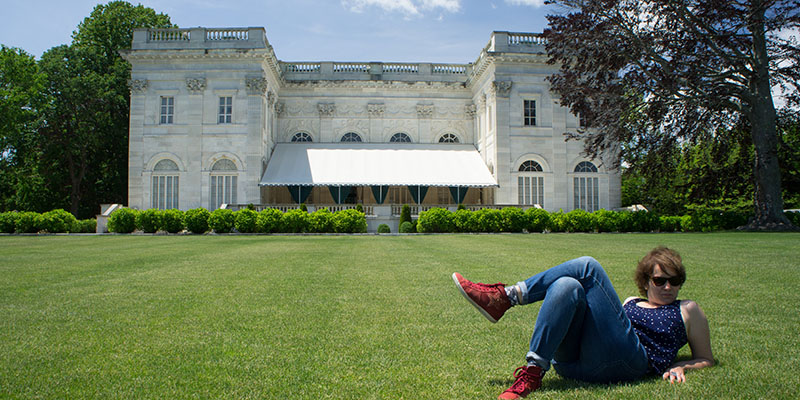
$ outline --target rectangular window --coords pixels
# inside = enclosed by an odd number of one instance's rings
[[[523,108],[524,112],[524,126],[536,126],[536,101],[532,100],[524,100]]]
[[[172,124],[174,121],[174,97],[161,97],[160,116],[160,124]]]
[[[599,189],[598,178],[594,177],[574,177],[574,209],[582,209],[591,212],[597,211],[599,208]]]
[[[152,176],[151,208],[162,209],[168,209],[179,208],[179,176]]]
[[[543,177],[529,177],[531,176],[524,177],[520,176],[518,179],[518,200],[520,205],[530,205],[537,204],[542,207],[544,207],[544,198]]]
[[[219,98],[218,124],[227,124],[232,123],[232,97],[228,96],[224,96]]]
[[[223,204],[236,204],[237,200],[237,176],[232,176],[211,176],[210,191],[210,209],[217,209]]]

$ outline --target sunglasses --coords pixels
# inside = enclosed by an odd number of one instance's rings
[[[679,276],[674,276],[670,277],[651,277],[653,284],[658,287],[663,286],[668,282],[669,282],[671,286],[679,286],[684,283],[684,279]]]

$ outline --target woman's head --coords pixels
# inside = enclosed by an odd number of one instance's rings
[[[681,284],[686,280],[686,274],[681,257],[678,252],[663,246],[659,246],[648,253],[645,257],[640,260],[636,269],[634,278],[640,293],[643,297],[648,297],[648,290],[653,284],[652,279],[658,265],[660,271],[657,275],[673,277],[677,277]],[[681,286],[679,285],[670,285],[673,286]]]

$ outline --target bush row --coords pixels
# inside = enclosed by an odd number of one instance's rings
[[[661,216],[655,213],[643,211],[636,212],[600,210],[590,213],[583,210],[575,210],[565,213],[561,211],[550,213],[542,209],[531,208],[526,211],[513,207],[499,209],[483,209],[476,211],[461,209],[454,212],[440,208],[434,208],[420,213],[416,228],[420,233],[433,232],[585,232],[706,232],[734,229],[747,223],[750,215],[742,212],[707,209],[694,210],[691,214],[680,216]],[[800,222],[800,213],[786,213],[787,217],[796,225]],[[399,232],[403,232],[402,223]]]
[[[300,209],[290,210],[285,213],[275,209],[266,209],[260,212],[249,209],[234,211],[227,209],[218,209],[210,212],[204,208],[195,208],[185,212],[178,210],[161,210],[151,209],[140,211],[128,208],[124,208],[113,213],[108,220],[109,231],[119,233],[129,233],[138,230],[148,233],[163,231],[175,233],[185,230],[192,233],[200,234],[210,231],[217,233],[359,233],[366,232],[367,226],[365,214],[355,209],[345,210],[333,213],[324,208],[311,213]]]
[[[13,211],[0,213],[0,233],[94,233],[96,230],[96,219],[78,220],[70,213],[62,209],[56,209],[44,213],[28,212],[19,212]]]

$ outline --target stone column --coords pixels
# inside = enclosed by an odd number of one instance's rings
[[[431,138],[431,120],[432,114],[433,116],[434,106],[431,104],[417,104],[416,109],[417,109],[418,127],[418,133],[421,143],[424,138]],[[432,138],[434,142],[438,139],[436,138]]]
[[[209,183],[207,179],[203,179],[204,175],[202,162],[203,152],[203,144],[204,96],[207,80],[203,77],[192,77],[186,79],[186,87],[188,92],[187,99],[188,104],[185,111],[187,127],[186,158],[186,176],[180,181],[180,201],[189,209],[208,206],[208,187]],[[216,98],[211,100],[217,102]]]
[[[144,159],[144,144],[143,139],[144,133],[145,105],[146,93],[148,85],[148,80],[130,79],[129,86],[131,95],[130,106],[129,137],[128,186],[128,207],[143,209],[145,205],[143,190],[144,181],[142,176],[144,168],[144,164],[147,160]]]
[[[243,191],[244,196],[239,198],[241,204],[253,203],[258,205],[261,201],[260,190],[258,184],[261,177],[261,152],[264,128],[266,121],[267,86],[267,80],[262,77],[247,77],[245,81],[248,101],[247,112],[247,130],[246,149],[243,155],[246,165],[245,175],[242,180],[243,186],[238,190]]]
[[[548,196],[552,194],[551,208],[554,210],[562,209],[566,212],[572,210],[571,198],[573,183],[569,174],[570,160],[568,156],[568,143],[563,140],[558,140],[560,133],[566,131],[567,109],[560,106],[557,98],[550,101],[542,99],[542,108],[546,107],[550,107],[552,111],[552,131],[553,137],[552,141],[553,166],[552,164],[553,176],[552,183],[547,183],[545,195]]]
[[[378,143],[383,142],[383,118],[385,110],[385,104],[381,103],[371,103],[367,105],[367,110],[369,117],[369,123],[370,127],[369,136],[366,140],[367,142]]]
[[[335,103],[318,103],[317,106],[320,118],[320,129],[319,134],[321,142],[334,140],[333,135],[333,130],[332,119],[335,113]]]
[[[511,152],[510,145],[510,96],[512,85],[512,81],[496,81],[492,84],[494,92],[494,101],[495,105],[493,118],[495,126],[496,157],[494,167],[496,177],[500,186],[495,193],[495,204],[513,204],[517,202],[514,198],[514,188],[510,173],[510,156]]]

